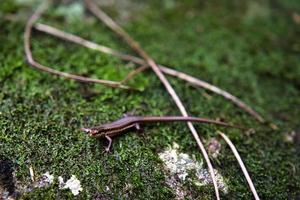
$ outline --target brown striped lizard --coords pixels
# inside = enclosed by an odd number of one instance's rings
[[[129,116],[125,115],[124,117],[113,122],[100,125],[88,128],[82,128],[81,130],[96,138],[106,138],[109,142],[108,146],[106,147],[106,151],[109,151],[112,143],[112,141],[111,137],[121,134],[131,129],[131,128],[135,128],[140,131],[140,124],[152,123],[167,122],[194,122],[214,124],[227,127],[242,129],[245,129],[243,128],[235,125],[231,125],[224,122],[217,121],[205,118],[194,117],[174,116]]]

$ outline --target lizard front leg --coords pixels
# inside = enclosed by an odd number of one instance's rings
[[[108,141],[109,142],[107,148],[106,146],[105,150],[107,153],[110,152],[111,147],[112,143],[112,138],[107,135],[105,135],[105,137]]]

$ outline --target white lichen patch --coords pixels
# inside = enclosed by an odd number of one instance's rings
[[[188,197],[190,196],[189,195],[188,193],[183,186],[182,183],[177,180],[175,176],[171,176],[166,178],[166,184],[174,191],[176,196],[175,199],[176,200],[182,200],[186,198],[188,199],[192,199]]]
[[[297,135],[296,131],[290,131],[292,132],[288,132],[284,134],[284,141],[288,143],[292,143],[296,141],[294,140],[297,139]]]
[[[37,180],[31,185],[26,187],[22,189],[19,188],[18,191],[29,192],[30,192],[35,188],[43,188],[51,186],[54,182],[58,181],[59,189],[70,189],[73,195],[75,196],[79,194],[79,192],[83,190],[83,189],[80,182],[76,177],[75,175],[72,175],[70,179],[65,182],[61,176],[56,177],[48,172],[46,172]]]
[[[203,169],[199,170],[200,169],[196,170],[196,175],[198,179],[199,180],[194,181],[195,184],[200,186],[202,185],[206,185],[211,184],[212,186],[213,182],[211,176],[208,170],[207,169]],[[220,190],[222,190],[225,194],[228,193],[228,187],[224,180],[223,176],[215,169],[214,170],[215,175],[217,183],[217,184]]]
[[[3,200],[1,199],[6,200],[12,200],[15,199],[11,196],[10,195],[8,191],[0,185],[0,199]]]
[[[35,182],[34,187],[36,187],[41,188],[50,186],[54,181],[54,176],[52,175],[48,172],[47,172],[43,174],[40,179]]]
[[[76,177],[75,175],[72,175],[70,179],[65,182],[64,181],[62,177],[60,176],[58,177],[59,183],[59,188],[62,189],[70,189],[73,195],[75,196],[79,194],[79,192],[83,190],[81,186],[80,182]]]
[[[187,177],[189,177],[188,180],[193,182],[196,185],[202,186],[205,185],[212,184],[212,179],[211,179],[209,171],[203,167],[203,163],[196,161],[195,156],[190,157],[188,154],[178,152],[178,148],[179,148],[178,144],[174,143],[172,148],[170,148],[158,154],[160,158],[164,163],[166,170],[170,172],[171,177],[178,177],[181,182],[187,181]],[[215,171],[218,187],[225,193],[227,194],[228,188],[224,181],[224,178],[220,175],[216,169]],[[177,195],[179,195],[177,199],[182,199],[185,193],[183,192],[180,184],[176,183],[176,185],[172,180],[172,185],[168,184],[169,180],[167,183],[171,188],[175,190],[176,193],[179,192]],[[167,178],[173,180],[176,180],[172,178]],[[171,185],[176,186],[175,188]]]

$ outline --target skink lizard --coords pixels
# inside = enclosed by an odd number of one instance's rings
[[[108,123],[101,125],[88,128],[82,128],[83,131],[96,138],[106,138],[109,142],[108,146],[106,147],[106,151],[109,151],[110,147],[111,147],[112,141],[111,137],[118,135],[127,131],[132,128],[136,128],[138,131],[140,128],[140,124],[150,123],[167,122],[176,122],[180,121],[189,122],[194,122],[207,123],[214,124],[227,127],[242,129],[245,129],[243,128],[238,126],[232,125],[226,123],[213,120],[205,118],[192,117],[174,116],[124,116],[124,117],[120,119],[110,123]]]

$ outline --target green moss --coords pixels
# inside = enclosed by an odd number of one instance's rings
[[[261,113],[269,120],[278,125],[279,129],[275,132],[260,124],[222,98],[200,89],[196,89],[181,81],[169,78],[192,115],[214,118],[224,118],[228,121],[256,129],[256,134],[249,136],[235,130],[224,129],[237,147],[252,177],[261,199],[283,199],[300,197],[300,159],[297,153],[299,142],[289,143],[284,141],[285,134],[294,130],[299,134],[300,98],[300,86],[299,27],[292,19],[292,13],[300,13],[300,6],[294,1],[249,1],[244,2],[223,0],[206,2],[190,1],[185,2],[169,1],[163,4],[157,0],[149,2],[127,22],[124,28],[135,38],[158,63],[162,63],[215,84],[235,94]],[[99,197],[118,199],[168,199],[175,196],[165,183],[163,168],[156,153],[176,141],[184,150],[202,159],[190,134],[184,124],[163,124],[146,127],[144,133],[139,135],[132,132],[115,139],[112,153],[107,155],[102,152],[105,142],[92,139],[82,133],[79,129],[83,126],[96,124],[117,119],[124,113],[132,111],[142,115],[155,115],[178,114],[167,93],[154,75],[147,71],[129,83],[144,90],[143,92],[130,92],[91,84],[87,85],[49,75],[30,68],[24,59],[22,40],[26,16],[33,10],[27,6],[13,1],[5,2],[0,7],[1,14],[0,23],[1,52],[0,57],[0,155],[8,158],[14,163],[17,180],[23,185],[30,185],[29,166],[33,166],[37,178],[47,171],[57,176],[69,177],[73,174],[77,176],[83,187],[83,191],[79,194],[78,199],[88,199]],[[61,70],[112,80],[121,80],[132,68],[132,64],[125,63],[111,56],[104,55],[54,38],[38,32],[34,31],[32,43],[34,55],[39,62]],[[46,23],[111,47],[132,53],[126,45],[100,23],[86,16],[80,21],[65,20],[64,16],[54,10],[59,9],[59,5],[55,5],[40,19]],[[228,148],[223,144],[221,156],[217,160],[213,160],[214,165],[229,181],[229,194],[223,195],[225,199],[251,199],[251,194],[241,172]],[[73,199],[72,194],[55,186],[45,189],[35,189],[31,192],[22,194],[24,199],[39,199],[39,197]],[[187,183],[193,197],[214,198],[213,187],[198,188]],[[216,136],[216,126],[196,125],[204,140]],[[9,21],[12,15],[16,15],[18,20]],[[259,13],[252,10],[257,6],[261,8]]]

